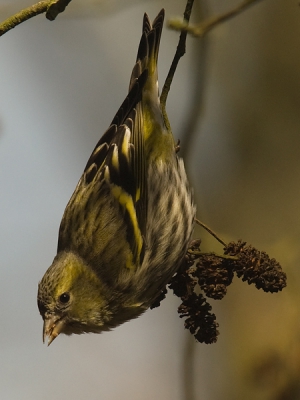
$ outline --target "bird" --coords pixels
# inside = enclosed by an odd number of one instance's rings
[[[165,13],[163,8],[152,23],[145,12],[142,31],[135,64],[132,71],[127,96],[107,129],[96,145],[86,165],[83,173],[65,209],[59,228],[57,254],[38,285],[37,304],[43,320],[43,341],[48,340],[48,346],[60,334],[99,333],[110,330],[144,313],[159,297],[172,277],[178,270],[185,255],[193,232],[196,208],[191,187],[186,174],[183,160],[179,157],[173,135],[165,120],[159,96],[157,64],[159,48]]]

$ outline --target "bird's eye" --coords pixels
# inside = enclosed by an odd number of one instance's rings
[[[64,304],[68,303],[70,299],[70,294],[66,292],[62,293],[59,297],[59,301]]]

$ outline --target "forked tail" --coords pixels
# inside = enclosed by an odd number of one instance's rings
[[[133,69],[130,81],[129,90],[132,88],[133,84],[143,71],[147,69],[148,73],[148,83],[156,85],[157,79],[157,63],[160,41],[163,25],[165,13],[163,8],[159,13],[155,19],[152,24],[147,14],[144,14],[142,34],[138,50],[136,63]]]

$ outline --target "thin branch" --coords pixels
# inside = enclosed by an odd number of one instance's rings
[[[225,247],[228,245],[213,231],[206,225],[202,222],[200,220],[196,219],[196,223],[202,227],[209,233],[218,241]]]
[[[178,19],[173,19],[168,22],[168,27],[175,30],[179,30],[183,32],[187,32],[196,37],[202,37],[206,34],[216,26],[232,18],[246,10],[247,8],[262,0],[245,0],[236,7],[229,11],[214,17],[209,18],[205,21],[201,22],[197,25],[189,25],[187,21],[182,21]]]
[[[220,258],[223,259],[232,260],[236,261],[240,259],[236,256],[233,256],[225,254],[220,254],[213,252],[203,252],[201,251],[188,249],[187,253],[197,256],[214,257]]]
[[[22,10],[16,14],[10,17],[0,24],[0,36],[1,36],[18,25],[35,16],[43,13],[46,12],[49,5],[50,1],[41,1],[41,2]]]
[[[14,28],[18,25],[35,16],[41,14],[46,13],[46,17],[50,20],[54,20],[59,13],[64,11],[65,7],[68,5],[71,0],[48,0],[46,1],[41,1],[27,8],[22,10],[16,14],[8,18],[0,24],[0,36],[4,35],[5,33]]]
[[[166,109],[166,104],[167,98],[172,82],[177,66],[181,57],[185,54],[186,48],[186,40],[187,32],[182,30],[179,40],[176,52],[171,65],[161,93],[160,100],[162,111],[164,118],[165,123],[168,130],[171,130],[170,124],[167,116]],[[188,0],[186,6],[184,14],[184,19],[188,25],[194,1],[195,0]]]

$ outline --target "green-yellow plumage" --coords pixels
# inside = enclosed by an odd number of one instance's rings
[[[179,266],[186,251],[193,229],[195,210],[183,163],[176,155],[173,135],[166,128],[160,106],[157,79],[157,60],[164,15],[163,9],[152,24],[145,13],[143,24],[143,30],[136,62],[131,75],[128,95],[107,130],[97,144],[86,166],[82,176],[66,208],[60,225],[57,256],[39,284],[38,295],[38,306],[44,321],[44,337],[49,336],[49,345],[59,333],[100,332],[111,329],[133,318],[137,317],[153,304]]]

